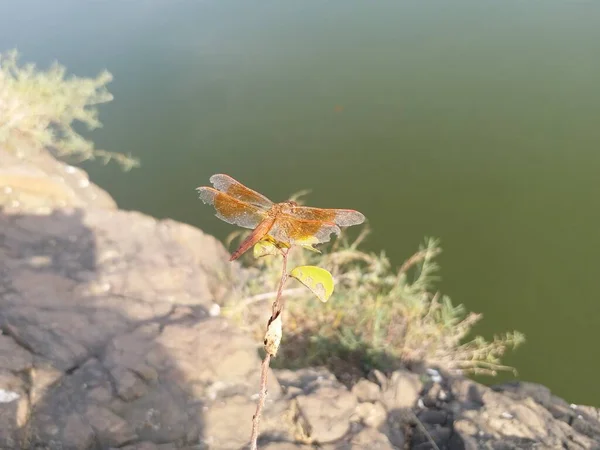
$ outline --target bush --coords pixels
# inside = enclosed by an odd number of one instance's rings
[[[496,375],[498,371],[515,369],[501,364],[501,357],[508,348],[515,348],[524,342],[524,335],[516,331],[506,333],[487,341],[480,336],[466,340],[473,326],[482,318],[481,314],[467,313],[462,305],[455,306],[449,297],[438,293],[434,287],[438,266],[434,259],[441,251],[436,239],[427,239],[420,249],[397,270],[393,269],[385,254],[365,253],[358,248],[367,234],[366,228],[355,241],[337,240],[322,255],[297,249],[290,254],[290,266],[305,265],[317,265],[330,271],[336,280],[334,295],[324,304],[297,288],[287,289],[285,295],[298,297],[287,302],[284,318],[284,338],[281,349],[282,357],[275,361],[281,366],[291,368],[312,365],[327,365],[337,374],[354,372],[351,378],[363,376],[372,369],[389,370],[400,365],[423,363],[457,373]],[[275,293],[263,294],[266,286],[275,286],[280,273],[279,258],[262,258],[254,261],[249,255],[250,275],[239,284],[243,300],[235,299],[225,305],[224,312],[252,330],[260,340],[264,330],[258,316],[265,307],[259,303],[274,298]],[[230,239],[243,238],[245,234],[235,233]]]
[[[105,163],[114,160],[127,170],[138,165],[138,161],[126,155],[95,149],[93,143],[85,139],[73,129],[74,122],[79,122],[91,130],[100,127],[96,105],[112,100],[112,96],[105,87],[112,77],[107,71],[101,73],[95,78],[66,77],[66,69],[56,62],[46,71],[37,70],[34,64],[18,65],[18,52],[14,50],[0,56],[0,148],[23,157],[28,157],[43,149],[47,149],[60,157],[70,157],[82,160],[98,158]]]

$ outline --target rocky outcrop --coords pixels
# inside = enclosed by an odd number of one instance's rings
[[[32,165],[0,152],[0,374],[0,449],[240,449],[247,445],[259,382],[258,344],[218,314],[218,304],[236,293],[236,282],[244,282],[245,272],[236,264],[227,263],[227,253],[219,242],[195,228],[169,220],[160,221],[139,213],[119,211],[106,193],[89,183],[84,172],[65,165],[44,154]],[[261,427],[260,448],[274,450],[299,449],[373,449],[436,448],[464,449],[557,448],[580,449],[600,448],[600,412],[594,408],[567,404],[541,385],[518,383],[488,388],[471,381],[430,372],[397,371],[387,376],[377,372],[348,389],[325,369],[311,368],[294,371],[280,370],[271,372],[268,399]]]

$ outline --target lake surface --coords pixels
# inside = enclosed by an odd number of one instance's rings
[[[477,331],[487,336],[515,328],[527,334],[527,343],[504,360],[517,367],[521,379],[543,383],[570,401],[600,406],[598,345],[600,341],[599,269],[600,220],[600,1],[400,1],[394,2],[336,1],[103,1],[5,1],[0,16],[0,52],[17,46],[24,60],[44,66],[56,58],[77,75],[94,75],[106,67],[116,78],[109,86],[116,99],[100,109],[104,128],[88,135],[103,149],[133,153],[142,159],[142,167],[124,175],[117,167],[85,163],[93,180],[109,191],[122,207],[190,223],[223,239],[234,228],[217,220],[198,199],[194,187],[207,184],[211,173],[226,172],[278,201],[306,187],[313,191],[307,199],[314,206],[356,208],[365,214],[373,231],[366,247],[377,252],[383,248],[398,266],[427,235],[442,238],[442,290],[467,308],[485,314]]]

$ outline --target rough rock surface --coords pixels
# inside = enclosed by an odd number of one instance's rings
[[[85,174],[43,155],[32,165],[0,152],[0,449],[125,449],[129,450],[242,449],[247,443],[259,384],[257,344],[228,321],[209,312],[227,297],[235,294],[233,280],[245,277],[238,265],[227,262],[227,254],[220,243],[192,227],[169,220],[159,221],[139,213],[119,211],[110,197],[87,181]],[[269,393],[261,428],[260,449],[279,450],[320,448],[329,450],[431,448],[433,440],[440,449],[600,448],[600,411],[591,407],[569,405],[541,385],[516,383],[488,388],[466,379],[444,376],[434,382],[428,375],[399,370],[387,377],[375,371],[371,380],[362,380],[349,390],[324,368],[309,368],[296,371],[273,371],[270,376]]]

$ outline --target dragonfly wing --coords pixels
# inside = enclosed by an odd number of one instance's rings
[[[328,222],[332,222],[339,226],[348,226],[357,225],[363,223],[365,219],[364,215],[358,211],[346,209],[328,209],[300,206],[296,206],[291,209],[290,215],[302,219]]]
[[[227,194],[210,187],[199,187],[198,190],[200,199],[206,204],[213,205],[216,211],[216,216],[220,219],[228,223],[237,225],[246,228],[254,229],[268,216],[264,209],[257,206],[246,203]]]
[[[331,234],[340,234],[340,229],[334,222],[326,222],[315,220],[300,219],[286,214],[279,214],[276,219],[268,234],[278,241],[286,243],[290,245],[312,245],[329,241]]]
[[[273,202],[263,195],[245,186],[233,178],[225,174],[216,174],[210,177],[210,181],[216,189],[244,202],[263,207],[270,208],[273,204]]]

